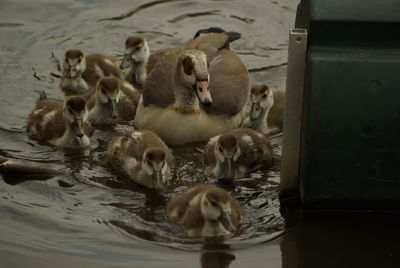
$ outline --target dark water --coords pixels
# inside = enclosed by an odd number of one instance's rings
[[[91,149],[79,151],[58,149],[40,145],[28,139],[25,132],[26,120],[41,90],[45,90],[50,97],[64,99],[64,94],[58,87],[60,71],[57,66],[67,48],[77,47],[88,53],[99,52],[112,55],[121,55],[126,36],[140,34],[147,38],[152,49],[174,47],[190,39],[198,29],[214,26],[242,33],[242,38],[232,44],[232,49],[238,52],[250,71],[252,82],[263,82],[278,90],[285,90],[288,30],[293,25],[297,0],[213,1],[130,1],[56,0],[0,0],[0,156],[61,170],[66,174],[47,180],[20,181],[7,178],[0,179],[0,267],[45,267],[53,265],[60,267],[185,267],[347,267],[362,263],[364,267],[381,267],[399,264],[397,243],[399,220],[391,215],[380,217],[348,214],[306,215],[281,210],[278,192],[280,173],[278,166],[265,173],[255,173],[232,186],[222,185],[243,204],[246,214],[239,232],[222,243],[187,238],[180,227],[165,221],[165,202],[194,183],[208,180],[202,173],[201,151],[203,143],[173,147],[177,162],[175,180],[162,195],[130,183],[123,174],[107,169],[103,162],[104,142],[114,135],[133,128],[122,124],[113,131],[96,132]],[[280,152],[281,137],[273,138],[276,150]]]

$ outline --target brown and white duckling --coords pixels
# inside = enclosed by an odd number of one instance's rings
[[[66,51],[63,66],[63,75],[61,80],[60,87],[65,90],[69,90],[77,92],[82,92],[95,87],[99,79],[105,76],[113,76],[118,78],[122,78],[121,72],[117,66],[115,57],[103,55],[104,54],[92,54],[85,56],[81,50],[77,49],[71,49]]]
[[[149,188],[154,188],[157,190],[162,190],[166,182],[172,178],[171,171],[174,160],[172,152],[160,138],[155,133],[145,130],[140,131],[134,131],[127,134],[128,135],[113,137],[108,143],[108,148],[107,152],[108,158],[111,163],[116,163],[122,166],[123,170],[128,174],[133,181]]]
[[[168,202],[167,207],[167,215],[169,219],[182,225],[186,230],[189,237],[211,237],[229,235],[233,233],[238,227],[243,216],[243,210],[238,202],[228,193],[224,190],[216,186],[212,185],[200,184],[189,189],[179,195]]]
[[[283,128],[283,120],[284,98],[284,93],[279,91],[275,92],[269,87],[264,84],[255,84],[251,89],[251,93],[248,105],[250,110],[248,115],[241,126],[248,127],[257,130],[266,135],[276,131]]]
[[[137,90],[127,82],[111,76],[100,78],[94,92],[87,93],[88,97],[89,121],[92,124],[114,124],[118,118],[126,121],[134,119],[136,107],[140,97],[140,92]]]
[[[87,122],[88,112],[86,105],[86,99],[81,96],[70,96],[63,102],[46,98],[46,94],[42,93],[28,119],[27,131],[29,138],[47,142],[54,145],[64,147],[85,147],[90,145],[90,140],[88,136],[93,132],[90,126]]]
[[[254,168],[260,165],[264,168],[268,168],[272,166],[274,157],[273,150],[270,141],[264,135],[257,131],[246,128],[238,128],[214,137],[210,139],[203,152],[204,161],[206,165],[205,174],[208,176],[224,179],[242,178],[246,176],[249,170]]]
[[[126,39],[125,43],[125,47],[124,56],[122,61],[119,65],[120,69],[124,69],[129,68],[129,69],[125,77],[125,79],[134,85],[142,86],[143,85],[148,73],[152,70],[153,66],[170,50],[160,50],[150,53],[150,49],[147,40],[142,37],[138,36],[131,36]]]

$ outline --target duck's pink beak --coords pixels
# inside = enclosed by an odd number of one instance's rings
[[[209,83],[208,78],[196,78],[196,84],[195,82],[196,88],[196,92],[199,99],[202,104],[206,106],[210,106],[212,104],[212,100],[209,88]]]

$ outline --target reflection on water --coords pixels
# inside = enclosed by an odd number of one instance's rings
[[[211,251],[209,252],[203,252],[201,256],[201,264],[203,268],[227,268],[230,266],[231,262],[235,260],[235,256],[231,254],[226,252],[216,251]]]

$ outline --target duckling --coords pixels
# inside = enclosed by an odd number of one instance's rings
[[[89,119],[89,123],[99,125],[114,124],[118,117],[124,121],[133,120],[135,112],[140,96],[140,92],[137,90],[127,82],[111,76],[101,78],[97,84],[95,91],[89,91],[84,95],[88,97]]]
[[[224,190],[216,186],[212,185],[200,184],[189,189],[179,195],[168,202],[167,207],[167,215],[170,220],[183,225],[189,237],[210,237],[230,235],[237,229],[243,216],[243,210],[238,202],[228,193]]]
[[[147,41],[143,37],[137,36],[131,36],[126,39],[125,44],[125,48],[124,57],[119,67],[122,69],[130,68],[125,77],[125,79],[134,85],[142,86],[143,85],[148,73],[152,70],[153,66],[166,54],[170,51],[168,49],[164,50],[160,50],[150,53],[150,49]]]
[[[110,124],[114,123],[117,118],[117,114],[116,105],[118,100],[120,96],[119,83],[117,79],[113,77],[102,77],[97,84],[95,92],[88,99],[89,116],[88,119],[91,124]]]
[[[70,90],[76,92],[82,92],[95,87],[99,79],[105,76],[113,76],[118,78],[122,78],[121,72],[116,65],[116,57],[107,56],[102,54],[92,54],[85,56],[81,50],[77,49],[71,49],[66,51],[63,66],[63,75],[61,80],[60,87],[65,90]]]
[[[203,152],[204,161],[206,165],[205,174],[209,176],[228,180],[245,177],[250,170],[260,166],[264,168],[269,168],[272,166],[274,159],[274,153],[270,141],[264,135],[257,131],[247,128],[238,128],[214,137],[210,139]]]
[[[118,136],[111,139],[108,143],[107,155],[108,159],[111,163],[115,163],[122,166],[123,170],[128,174],[133,181],[144,186],[158,190],[162,190],[166,182],[171,179],[171,170],[173,165],[174,159],[172,152],[167,146],[156,134],[151,131],[145,130],[140,131],[133,131],[124,136]]]
[[[251,89],[251,93],[248,104],[250,108],[249,114],[243,122],[242,126],[251,128],[257,130],[266,135],[273,133],[283,128],[283,121],[284,99],[284,93],[280,91],[273,92],[271,88],[266,85],[262,84],[255,84]]]
[[[27,133],[30,138],[45,142],[62,147],[86,147],[90,145],[90,141],[89,137],[93,131],[87,122],[88,114],[85,97],[79,96],[70,96],[63,102],[46,98],[48,97],[46,95],[43,91],[29,117],[27,127]]]

